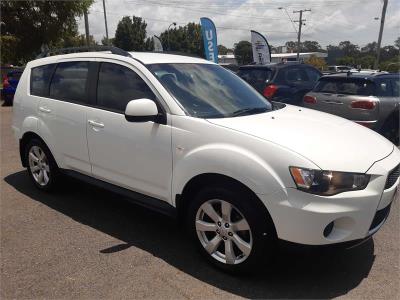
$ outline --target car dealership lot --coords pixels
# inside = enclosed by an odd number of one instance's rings
[[[399,237],[399,201],[395,202],[387,224],[370,240],[360,247],[342,251],[284,248],[276,259],[274,265],[268,266],[258,275],[235,277],[215,269],[202,259],[183,232],[173,220],[121,200],[120,196],[71,180],[66,180],[64,188],[55,194],[47,194],[36,190],[20,165],[18,147],[11,133],[11,108],[1,107],[1,256],[1,298],[144,298],[192,298],[199,299],[244,297],[249,298],[327,298],[340,296],[350,298],[395,298],[399,296],[399,256],[400,252]]]

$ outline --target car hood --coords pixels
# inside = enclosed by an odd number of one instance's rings
[[[298,153],[311,161],[323,170],[329,170],[365,173],[373,163],[389,155],[394,149],[393,144],[377,133],[353,122],[333,115],[295,106],[288,105],[281,109],[265,113],[231,118],[207,119],[211,123],[244,133],[279,145]]]

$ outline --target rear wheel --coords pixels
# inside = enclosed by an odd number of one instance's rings
[[[189,207],[188,223],[192,236],[196,241],[201,253],[216,266],[230,272],[235,272],[248,271],[266,261],[273,252],[276,243],[276,234],[272,223],[268,215],[263,214],[264,209],[260,209],[255,201],[254,196],[243,191],[218,187],[208,187],[199,192]]]
[[[35,186],[42,190],[50,190],[55,187],[55,185],[59,176],[59,171],[54,159],[51,153],[48,148],[43,142],[38,139],[33,139],[25,146],[25,158],[27,163],[29,175]]]

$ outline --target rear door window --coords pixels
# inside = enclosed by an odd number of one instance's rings
[[[305,67],[305,70],[307,74],[309,80],[313,83],[317,82],[317,81],[321,76],[321,74],[316,70],[312,68],[307,67],[306,69]]]
[[[54,99],[78,103],[88,103],[88,95],[87,83],[89,66],[89,62],[75,61],[73,62],[67,62],[59,63],[53,76],[50,86],[50,92],[49,96]]]
[[[30,94],[33,95],[38,96],[47,97],[49,93],[49,85],[51,77],[55,67],[55,64],[50,64],[46,65],[35,67],[31,69],[30,86]]]
[[[391,80],[393,92],[394,97],[400,97],[400,78],[396,78],[398,79],[393,79]]]
[[[390,97],[393,95],[391,83],[390,79],[378,79],[380,80],[375,80],[376,92],[375,91],[376,96],[385,97]]]

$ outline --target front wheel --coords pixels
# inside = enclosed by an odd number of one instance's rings
[[[275,247],[275,231],[268,215],[263,214],[265,209],[259,209],[260,204],[255,202],[254,196],[242,191],[238,191],[222,188],[215,187],[202,190],[196,197],[190,206],[188,220],[192,235],[199,247],[202,254],[216,266],[230,272],[235,272],[248,271],[264,262],[272,254]]]

